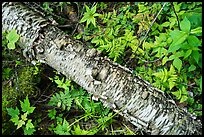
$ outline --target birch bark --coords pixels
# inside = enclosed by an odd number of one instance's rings
[[[82,42],[73,39],[39,15],[20,3],[4,2],[2,5],[2,27],[3,31],[6,30],[16,29],[18,33],[21,37],[20,42],[25,53],[24,55],[32,60],[37,60],[47,64],[63,74],[68,78],[76,82],[90,93],[103,102],[104,105],[111,108],[133,124],[139,128],[143,129],[147,134],[172,135],[185,135],[202,134],[202,123],[193,115],[178,107],[173,100],[169,99],[165,93],[151,86],[151,84],[139,77],[132,74],[130,70],[118,64],[114,63],[105,57],[100,57],[98,52],[94,49],[87,49]]]

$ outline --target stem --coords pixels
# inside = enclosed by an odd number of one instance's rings
[[[151,28],[156,20],[163,9],[167,2],[165,2],[160,10],[157,14],[156,16],[152,22],[149,28],[144,37],[142,41],[142,43],[147,36]]]
[[[160,10],[157,14],[153,21],[152,22],[148,30],[143,38],[140,42],[138,47],[136,49],[134,53],[136,53],[136,52],[141,45],[142,45],[150,30],[156,20],[163,9],[167,2],[165,2]]]
[[[172,8],[176,16],[178,24],[179,30],[181,30],[180,27],[180,23],[176,12],[174,6],[172,2],[170,2]]]

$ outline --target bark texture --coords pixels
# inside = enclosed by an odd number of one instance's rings
[[[114,63],[105,57],[100,57],[95,49],[87,49],[84,44],[77,40],[74,40],[42,17],[20,3],[3,2],[2,7],[2,26],[3,30],[7,30],[16,29],[21,38],[22,48],[24,48],[24,55],[32,60],[35,59],[39,61],[44,62],[63,74],[70,79],[76,82],[90,93],[103,102],[104,105],[111,108],[133,124],[139,128],[143,129],[147,133],[151,134],[185,135],[202,134],[202,124],[200,120],[197,120],[195,116],[178,107],[173,100],[169,99],[165,93],[151,86],[151,84],[137,76],[133,75],[130,70],[118,64]]]

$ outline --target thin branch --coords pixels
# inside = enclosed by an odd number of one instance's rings
[[[161,57],[157,59],[153,60],[144,60],[141,58],[137,56],[135,57],[142,61],[146,63],[153,63],[162,59],[164,56]]]
[[[178,24],[179,30],[181,30],[180,27],[180,23],[176,12],[174,6],[172,2],[170,2],[172,8],[176,16]]]
[[[142,41],[143,42],[144,40],[147,36],[154,23],[163,9],[167,2],[165,2],[160,10],[157,14],[153,21],[152,22],[149,28],[144,37]],[[142,43],[141,43],[141,44],[142,44]]]
[[[142,40],[140,41],[139,45],[135,51],[134,54],[135,54],[138,49],[143,43],[148,34],[154,23],[163,9],[164,7],[167,3],[168,2],[165,2],[160,10],[157,14],[156,16],[152,22],[150,26]]]

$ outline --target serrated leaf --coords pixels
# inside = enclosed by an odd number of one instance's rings
[[[27,113],[23,113],[25,114],[21,115],[21,119],[24,121],[28,120],[27,119]]]
[[[7,45],[8,48],[11,49],[15,49],[15,43],[13,42],[9,42]]]
[[[79,124],[73,126],[74,130],[70,131],[72,132],[72,135],[94,135],[94,132],[93,131],[85,130],[81,129]]]
[[[24,125],[25,125],[25,122],[23,120],[19,120],[17,128],[18,129]]]
[[[7,108],[8,114],[12,117],[18,116],[20,113],[19,114],[19,109],[16,107],[15,109],[11,108]]]
[[[189,32],[190,32],[191,25],[189,20],[185,17],[181,22],[180,25],[181,30],[188,33]]]
[[[89,100],[87,98],[84,98],[83,102],[82,100],[82,104],[87,112],[91,112],[91,106]]]
[[[188,69],[188,72],[193,71],[197,68],[196,67],[195,65],[191,65]]]
[[[54,109],[50,110],[48,110],[49,114],[48,112],[48,117],[52,118],[50,119],[55,119],[55,116],[57,111]]]
[[[20,101],[21,107],[23,112],[28,112],[28,114],[33,112],[35,108],[36,107],[30,107],[30,103],[27,95],[25,100],[24,98],[24,102]]]
[[[174,47],[184,42],[188,36],[189,35],[185,32],[177,30],[175,30],[171,32],[170,35],[173,40],[173,41],[169,48],[168,52],[170,52],[173,48],[174,50],[178,47]]]
[[[182,62],[179,58],[175,58],[173,62],[173,64],[178,70],[180,72],[182,66]]]
[[[24,129],[24,135],[33,135],[33,134],[36,130],[34,128],[30,128],[28,129]]]
[[[8,33],[6,37],[7,39],[8,41],[9,39],[9,44],[10,42],[13,43],[17,42],[20,36],[17,34],[16,30],[12,29],[14,30],[12,30]]]
[[[56,134],[61,135],[70,135],[69,131],[71,130],[71,129],[68,122],[67,122],[65,118],[62,125],[58,124],[54,131]]]
[[[30,122],[33,120],[29,119],[26,124],[26,129],[28,130],[30,128],[34,128],[34,125]]]
[[[14,125],[18,125],[19,121],[19,117],[17,115],[13,117],[10,119],[13,123],[14,121]]]

